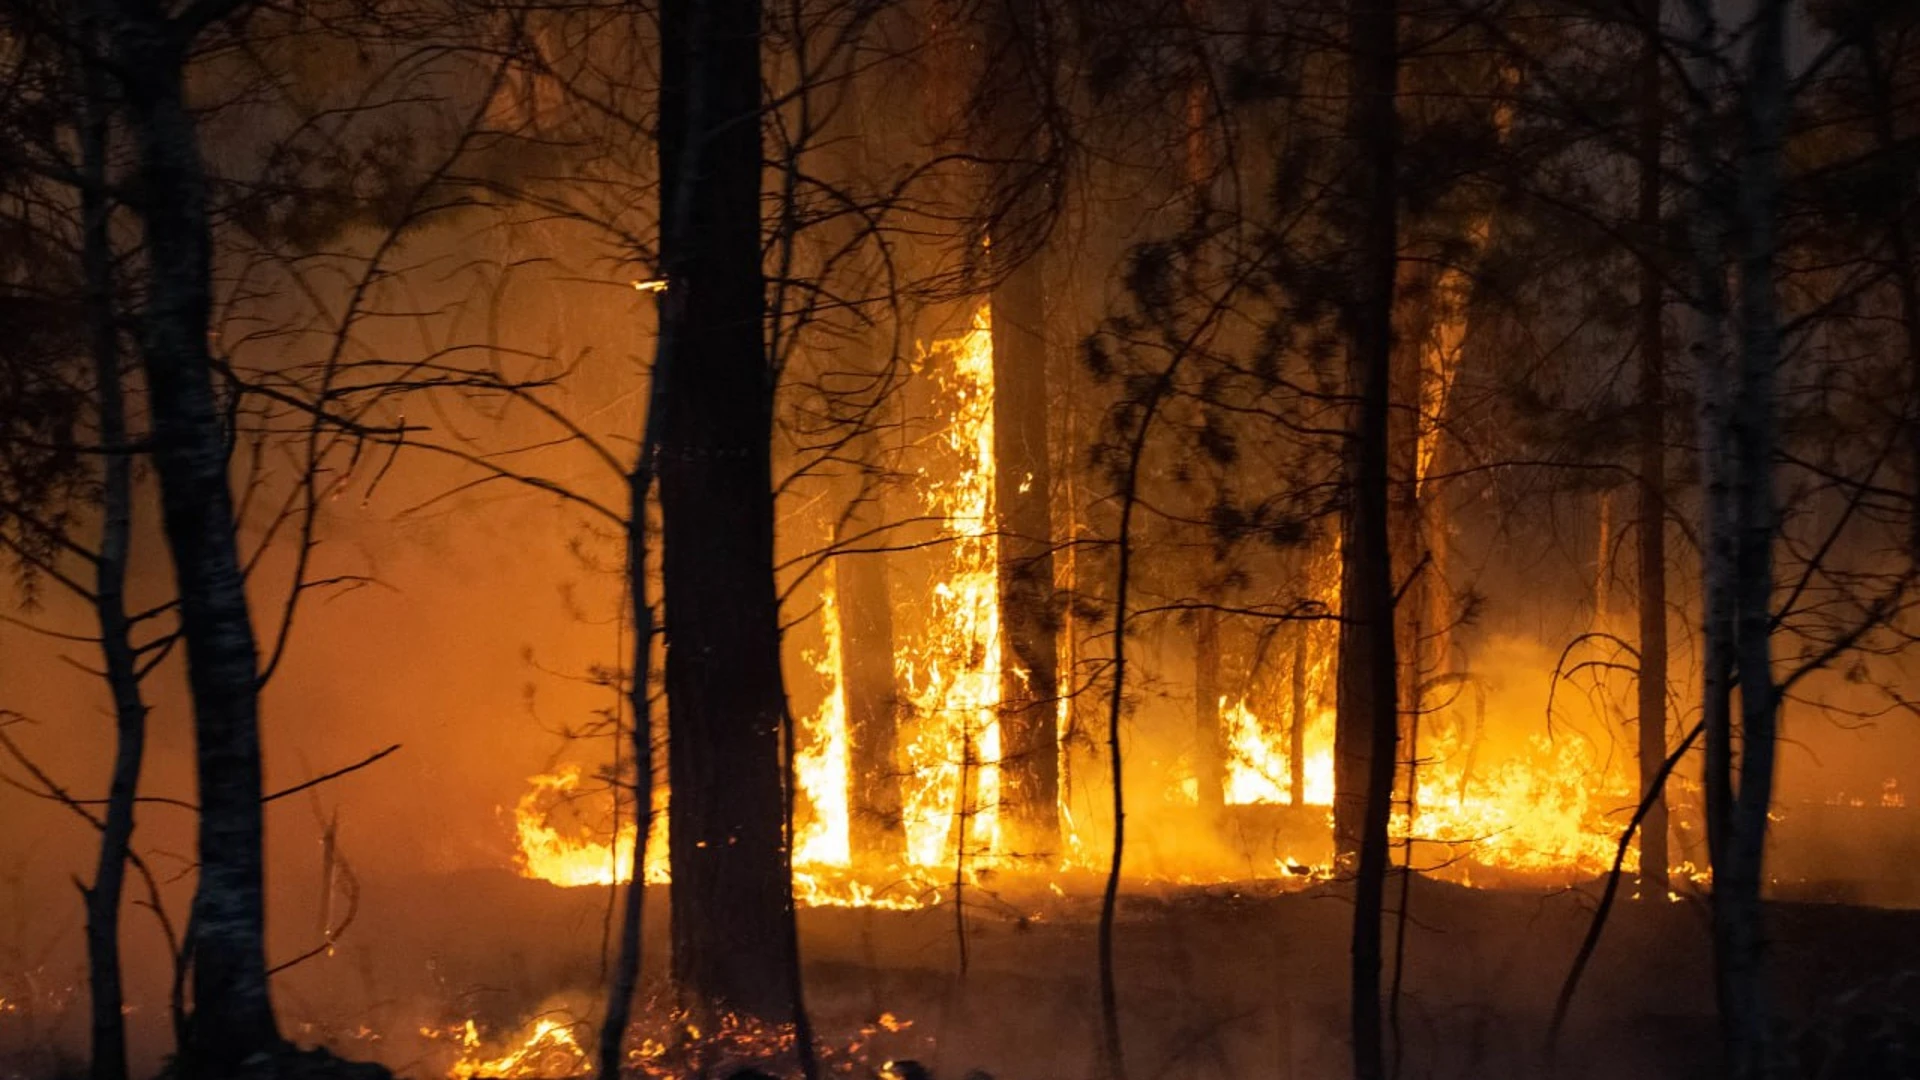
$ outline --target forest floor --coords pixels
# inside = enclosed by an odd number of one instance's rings
[[[866,1036],[862,1052],[875,1065],[886,1057],[918,1057],[946,1080],[980,1068],[999,1080],[1089,1077],[1097,1034],[1096,899],[978,890],[968,893],[964,964],[953,905],[910,911],[814,907],[801,916],[809,1002],[821,1035],[839,1039],[887,1014],[905,1027]],[[404,1075],[432,1080],[446,1069],[432,1048],[408,1043],[409,1031],[457,1028],[467,1019],[502,1040],[538,1015],[592,1015],[607,908],[605,889],[568,890],[491,873],[367,887],[360,918],[332,958],[282,976],[282,1012],[313,1018],[289,1034],[356,1056],[375,1055]],[[1264,884],[1170,887],[1123,897],[1115,941],[1123,1038],[1131,1080],[1209,1080],[1254,1076],[1301,1080],[1343,1077],[1351,901],[1339,884],[1310,884],[1287,891]],[[1553,1004],[1592,911],[1595,890],[1472,889],[1416,877],[1411,883],[1396,1015],[1403,1080],[1548,1076],[1541,1052]],[[1712,1075],[1715,1041],[1706,910],[1693,900],[1619,903],[1576,1000],[1553,1076],[1567,1080],[1694,1080]],[[1772,910],[1779,1006],[1797,1041],[1845,1032],[1850,1041],[1909,1016],[1920,966],[1920,913],[1831,904],[1778,904]],[[666,891],[649,892],[649,972],[663,977]]]

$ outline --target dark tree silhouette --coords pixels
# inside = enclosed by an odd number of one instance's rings
[[[1353,254],[1353,298],[1349,311],[1349,391],[1354,400],[1348,447],[1336,725],[1337,815],[1345,815],[1356,840],[1355,903],[1351,951],[1351,1039],[1356,1080],[1381,1080],[1386,1075],[1381,1015],[1382,905],[1390,854],[1388,830],[1397,755],[1398,730],[1395,589],[1388,523],[1389,392],[1392,379],[1393,319],[1397,258],[1397,9],[1393,0],[1355,4],[1350,20],[1349,136],[1357,153],[1351,196],[1361,225]]]
[[[791,1017],[797,960],[790,931],[781,742],[786,702],[780,667],[778,605],[774,584],[771,455],[773,380],[764,339],[764,281],[761,267],[760,6],[757,0],[671,0],[661,8],[662,72],[659,145],[662,206],[687,198],[684,250],[662,250],[662,264],[673,268],[678,322],[671,380],[659,406],[658,480],[661,504],[669,735],[671,897],[675,976],[691,1006],[739,1011],[780,1023]]]

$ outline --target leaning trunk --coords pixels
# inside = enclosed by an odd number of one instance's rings
[[[654,626],[652,603],[646,577],[649,548],[647,518],[654,469],[650,414],[635,466],[628,476],[629,501],[627,574],[633,621],[633,644],[629,664],[628,712],[631,718],[630,741],[634,773],[632,789],[636,828],[622,912],[619,947],[598,1045],[599,1080],[619,1080],[624,1059],[624,1041],[641,972],[648,847],[653,819],[653,758],[650,666]],[[670,338],[663,328],[653,376],[656,388],[664,366],[660,357]]]
[[[226,433],[213,385],[208,339],[211,298],[211,242],[207,189],[194,117],[183,98],[187,42],[145,5],[123,2],[116,7],[115,52],[136,153],[138,211],[144,223],[147,274],[142,350],[150,406],[153,458],[160,488],[165,533],[172,556],[194,718],[199,806],[199,873],[192,914],[193,1011],[185,1053],[203,1075],[227,1072],[257,1054],[275,1052],[281,1045],[269,995],[264,942],[263,824],[256,643],[248,609],[227,468]]]
[[[667,642],[665,678],[669,712],[671,918],[675,979],[688,1005],[700,1011],[731,1010],[779,1023],[791,1017],[797,959],[788,923],[781,733],[785,705],[774,580],[771,468],[771,375],[764,344],[760,222],[760,5],[757,0],[669,0],[661,7],[662,67],[660,150],[663,208],[688,187],[686,233],[664,238],[663,261],[677,271],[669,289],[681,291],[681,322],[671,386],[663,394],[658,472]]]

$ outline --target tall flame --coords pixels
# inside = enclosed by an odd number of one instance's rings
[[[840,619],[836,577],[830,563],[821,606],[821,621],[826,643],[818,654],[809,657],[816,672],[824,678],[828,690],[815,712],[800,723],[800,741],[794,756],[794,775],[810,810],[796,837],[793,860],[796,865],[847,866],[851,860],[849,793],[850,769],[848,719],[843,689],[844,681]]]
[[[923,866],[944,865],[959,857],[996,850],[998,837],[1000,672],[999,547],[994,528],[994,383],[990,309],[982,305],[964,336],[934,344],[927,359],[940,389],[953,401],[952,422],[934,441],[956,465],[950,479],[934,480],[921,473],[923,505],[928,515],[943,519],[950,543],[931,592],[926,634],[896,657],[896,672],[916,719],[914,736],[904,741],[906,762],[903,804],[909,862]]]

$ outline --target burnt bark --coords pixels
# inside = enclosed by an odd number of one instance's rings
[[[664,207],[686,192],[686,234],[663,237],[662,261],[675,268],[680,322],[672,382],[662,395],[657,469],[662,525],[669,742],[671,903],[674,976],[687,1005],[700,1011],[727,1009],[782,1023],[791,1017],[797,959],[790,931],[781,740],[785,701],[779,654],[778,604],[774,585],[771,467],[772,375],[764,343],[765,306],[760,233],[760,5],[758,0],[670,0],[661,7],[662,75],[659,153]]]
[[[193,28],[181,19],[167,19],[151,5],[122,0],[110,6],[113,67],[121,83],[134,150],[134,207],[144,226],[147,305],[141,319],[141,350],[148,391],[153,457],[177,591],[193,709],[199,807],[199,872],[192,917],[193,1004],[185,1056],[200,1075],[229,1074],[250,1058],[282,1049],[269,994],[264,942],[264,882],[257,646],[247,602],[227,467],[226,431],[212,377],[208,338],[211,298],[211,238],[208,185],[201,159],[196,121],[185,100],[185,68]]]
[[[1349,312],[1349,387],[1355,401],[1348,435],[1336,726],[1337,813],[1348,821],[1341,840],[1354,839],[1355,907],[1351,944],[1351,1040],[1356,1080],[1378,1080],[1385,1075],[1381,1000],[1382,902],[1390,855],[1388,833],[1398,740],[1397,675],[1392,557],[1389,534],[1388,435],[1397,250],[1397,12],[1395,0],[1364,0],[1350,10],[1350,137],[1359,152],[1351,194],[1359,221],[1353,299]]]
[[[1638,412],[1638,631],[1640,662],[1637,695],[1640,795],[1647,808],[1640,830],[1640,881],[1642,897],[1664,902],[1669,886],[1668,814],[1660,775],[1666,759],[1668,656],[1666,612],[1665,489],[1665,338],[1663,322],[1663,269],[1661,257],[1661,143],[1662,133],[1660,0],[1640,0],[1642,48],[1639,64],[1637,229],[1641,242],[1638,308],[1639,393]]]

